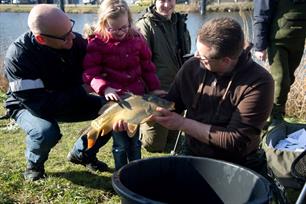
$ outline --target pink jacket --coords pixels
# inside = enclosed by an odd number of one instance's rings
[[[151,62],[151,52],[145,40],[140,34],[135,36],[128,36],[123,39],[124,40],[118,41],[111,39],[106,43],[97,33],[94,37],[89,39],[86,56],[83,63],[84,67],[83,79],[85,83],[90,85],[98,95],[104,95],[105,88],[110,87],[118,89],[122,89],[122,92],[131,92],[135,94],[141,95],[145,94],[145,90],[152,91],[160,88],[160,83],[158,78],[157,78],[155,65]]]

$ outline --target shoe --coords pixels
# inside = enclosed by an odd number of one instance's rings
[[[109,168],[107,164],[101,161],[99,161],[96,157],[95,160],[90,163],[86,164],[87,169],[89,169],[89,170],[94,172],[98,171],[102,172],[109,171]]]
[[[74,155],[70,152],[69,152],[67,156],[67,160],[75,164],[80,164],[84,166],[91,171],[94,172],[100,171],[101,172],[109,171],[109,168],[107,164],[103,162],[98,160],[96,157],[92,160],[87,162],[80,159]]]
[[[24,173],[23,174],[25,180],[28,181],[35,181],[37,180],[46,178],[48,176],[45,173],[45,171],[43,167],[37,168],[39,167],[27,167]]]

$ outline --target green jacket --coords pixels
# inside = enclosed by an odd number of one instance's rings
[[[306,0],[254,0],[254,40],[255,50],[265,50],[269,45],[273,41],[278,44],[285,44],[287,45],[298,40],[303,43],[305,39],[306,33]]]
[[[298,3],[296,3],[292,0],[287,1],[279,0],[275,9],[275,15],[273,19],[271,33],[270,38],[277,41],[286,40],[287,43],[289,39],[295,40],[300,39],[305,41],[306,31],[306,1],[302,1]]]
[[[146,12],[136,23],[136,25],[144,36],[147,41],[152,52],[152,62],[156,65],[157,69],[157,74],[161,82],[161,89],[168,90],[170,86],[173,81],[176,74],[181,66],[183,62],[183,57],[185,54],[189,54],[191,47],[190,35],[186,25],[187,14],[174,13],[170,20],[156,13],[154,4],[148,8]]]

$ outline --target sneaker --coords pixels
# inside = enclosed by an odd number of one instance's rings
[[[67,156],[67,160],[75,164],[80,164],[84,166],[88,169],[93,172],[100,171],[100,172],[109,171],[108,165],[105,163],[101,161],[99,161],[96,157],[91,161],[90,162],[86,162],[80,159],[74,155],[70,152],[69,152]]]
[[[45,171],[43,167],[38,168],[36,167],[27,167],[24,173],[23,174],[25,180],[28,181],[35,181],[37,180],[46,178],[48,176],[45,173]]]

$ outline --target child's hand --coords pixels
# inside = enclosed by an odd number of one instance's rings
[[[113,124],[113,130],[117,132],[126,131],[127,129],[127,124],[126,122],[122,120],[119,120]]]
[[[165,97],[163,96],[167,95],[168,92],[164,90],[158,89],[153,91],[152,90],[151,94],[161,97]]]
[[[120,99],[119,95],[116,93],[121,91],[121,89],[116,89],[109,87],[105,89],[104,93],[106,100],[119,101]]]

